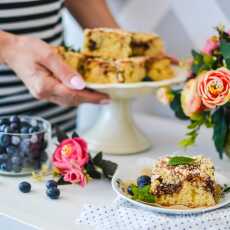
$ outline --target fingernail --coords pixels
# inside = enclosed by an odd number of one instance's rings
[[[102,105],[108,104],[112,101],[109,99],[104,99],[100,101],[101,106]]]
[[[70,81],[70,83],[73,87],[74,88],[80,90],[84,89],[86,86],[85,82],[84,81],[80,76],[76,75],[77,76],[72,77]]]

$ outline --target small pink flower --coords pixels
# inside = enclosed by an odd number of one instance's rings
[[[198,114],[205,109],[202,104],[201,98],[199,96],[196,91],[196,79],[192,79],[188,81],[187,81],[184,88],[183,89],[181,95],[181,102],[182,108],[186,116],[191,117],[191,118],[194,117]]]
[[[78,167],[74,166],[76,167],[72,167],[64,172],[64,180],[73,184],[79,183],[83,188],[86,185],[87,181],[86,175],[85,175],[83,171],[78,165]]]
[[[206,41],[204,48],[203,46],[202,52],[206,54],[211,55],[213,50],[214,50],[219,47],[219,41],[217,37],[215,36],[214,36],[210,38]]]
[[[89,156],[87,144],[83,139],[79,138],[73,138],[71,139],[67,139],[62,142],[61,143],[57,148],[54,153],[52,157],[52,161],[55,167],[59,169],[61,171],[65,170],[69,168],[70,162],[75,162],[81,167],[82,167],[88,162],[89,158]]]
[[[228,69],[224,68],[220,68],[214,71],[209,71],[202,75],[198,78],[197,90],[198,94],[201,98],[202,101],[204,105],[210,109],[214,109],[215,107],[223,105],[229,101],[230,99],[230,72]]]

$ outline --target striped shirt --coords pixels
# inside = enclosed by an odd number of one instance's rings
[[[63,0],[0,0],[0,30],[6,31],[18,35],[26,35],[35,37],[43,40],[52,45],[59,45],[63,43],[62,11],[63,5]],[[73,129],[75,126],[75,118],[76,112],[74,108],[64,108],[48,102],[36,100],[29,92],[23,83],[14,73],[14,72],[4,65],[0,65],[0,116],[7,116],[15,114],[20,115],[33,115],[40,116],[50,121],[53,125],[57,125],[61,128],[67,130]]]

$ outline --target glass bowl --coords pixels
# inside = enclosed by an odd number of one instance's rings
[[[40,170],[42,165],[48,163],[49,158],[48,154],[51,141],[51,126],[49,122],[39,117],[21,116],[12,116],[10,117],[0,117],[0,175],[28,175],[35,171]]]

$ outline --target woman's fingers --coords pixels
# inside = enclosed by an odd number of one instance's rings
[[[79,105],[81,103],[87,103],[102,104],[106,104],[110,102],[108,95],[107,95],[103,93],[90,91],[86,89],[87,90],[75,91],[77,90],[72,90],[61,84],[58,84],[53,90],[53,92],[49,99],[56,103],[57,103],[60,105],[76,106]]]
[[[85,88],[86,85],[82,77],[78,72],[71,70],[71,68],[65,63],[63,61],[53,50],[50,46],[47,52],[47,55],[40,60],[41,64],[45,66],[51,73],[68,87],[74,89],[80,90],[84,88]]]

